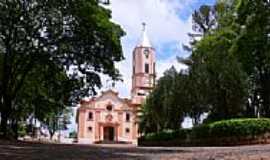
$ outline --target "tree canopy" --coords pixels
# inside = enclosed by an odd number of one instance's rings
[[[174,86],[172,82],[163,83],[162,80],[169,76],[165,74],[159,81],[157,86],[150,95],[143,109],[149,120],[158,118],[149,116],[161,114],[166,119],[170,119],[170,116],[179,116],[174,118],[183,119],[182,114],[192,117],[194,126],[200,123],[203,114],[207,113],[207,119],[203,122],[207,122],[240,117],[270,117],[270,111],[270,37],[270,1],[264,0],[259,1],[255,0],[218,0],[215,5],[211,6],[204,5],[194,12],[192,16],[193,20],[193,32],[188,34],[191,40],[189,45],[184,45],[184,49],[192,54],[186,58],[178,58],[179,62],[188,65],[184,79],[175,79],[175,83],[180,85]],[[158,95],[158,89],[168,86],[173,86],[165,91],[171,95],[165,96]],[[163,129],[176,129],[170,126],[178,121],[169,121]],[[174,108],[178,106],[174,113],[169,115],[165,114],[164,110]],[[159,99],[156,104],[152,103],[151,99]],[[182,72],[177,72],[176,75],[182,77]],[[143,118],[142,126],[147,124]],[[155,127],[154,120],[151,124]],[[165,101],[167,105],[162,105]],[[152,128],[148,124],[147,128]],[[177,93],[173,93],[176,89]],[[162,120],[164,123],[168,121]],[[182,126],[178,125],[179,129]]]
[[[33,115],[41,121],[45,122],[49,115],[60,114],[66,106],[74,104],[83,96],[91,94],[95,94],[95,89],[101,86],[100,73],[107,75],[114,80],[118,80],[121,76],[115,66],[115,62],[123,60],[122,50],[120,40],[124,33],[120,26],[111,21],[111,12],[100,5],[100,2],[96,0],[31,0],[27,1],[19,0],[9,0],[7,1],[0,1],[0,14],[5,16],[0,16],[0,102],[1,124],[1,132],[6,136],[10,127],[16,134],[16,127],[19,121],[24,120]]]

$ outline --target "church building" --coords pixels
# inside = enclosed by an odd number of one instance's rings
[[[132,79],[131,98],[129,99],[119,97],[118,92],[112,89],[102,92],[100,96],[92,98],[88,100],[81,100],[77,113],[78,135],[78,143],[88,144],[99,143],[128,143],[137,144],[138,132],[137,113],[139,108],[142,104],[149,93],[153,88],[155,84],[155,49],[151,45],[146,32],[146,26],[144,22],[143,24],[142,37],[133,51],[132,69]]]

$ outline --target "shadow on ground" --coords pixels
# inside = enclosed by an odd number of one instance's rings
[[[52,144],[44,144],[32,143],[20,142],[0,141],[0,160],[270,160],[270,145],[264,145],[229,147],[148,147],[136,147],[128,145],[74,145]]]
[[[74,145],[52,144],[41,144],[37,143],[17,142],[0,141],[0,159],[7,160],[113,160],[117,159],[124,160],[147,160],[152,155],[160,154],[179,153],[183,151],[179,150],[157,149],[153,149],[130,147],[124,147],[102,146],[94,145],[96,146],[82,145]],[[148,158],[147,155],[151,155]]]

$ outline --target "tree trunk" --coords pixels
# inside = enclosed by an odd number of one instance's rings
[[[193,119],[193,126],[198,126],[199,124],[200,119],[200,115],[195,115]]]
[[[0,127],[1,125],[1,130],[3,134],[2,136],[5,137],[7,137],[7,129],[8,115],[4,112],[2,112],[1,115],[1,123]]]
[[[12,127],[11,125],[12,129],[14,138],[17,140],[19,135],[18,134],[18,122],[15,118],[12,122]]]
[[[55,133],[55,131],[49,131],[50,137],[51,142],[52,140],[52,139]]]
[[[1,130],[3,133],[3,137],[6,138],[7,138],[8,134],[8,121],[10,117],[10,113],[12,106],[12,104],[10,98],[9,98],[6,96],[4,96],[2,109],[1,116],[1,122],[0,127],[1,125]]]
[[[263,113],[262,113],[264,117],[270,117],[270,107],[269,109],[270,101],[270,87],[269,83],[270,75],[269,75],[266,73],[260,73],[260,78],[261,90],[262,106]]]

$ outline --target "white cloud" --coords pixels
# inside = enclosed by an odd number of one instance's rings
[[[179,0],[111,0],[111,4],[110,8],[112,11],[112,17],[113,21],[121,25],[127,34],[126,36],[122,38],[122,42],[125,60],[117,65],[120,71],[123,76],[124,81],[123,83],[119,82],[117,83],[116,88],[120,93],[121,96],[128,97],[130,92],[131,84],[131,68],[132,62],[131,58],[132,54],[132,51],[138,42],[141,34],[142,22],[146,22],[147,24],[148,34],[152,44],[156,49],[158,57],[166,57],[157,59],[157,72],[159,78],[165,70],[169,68],[173,65],[179,69],[184,67],[178,63],[175,58],[177,55],[181,57],[181,53],[184,54],[181,48],[181,44],[188,42],[188,38],[187,34],[191,29],[191,17],[187,20],[181,20],[177,14],[177,12],[193,3],[194,0],[181,0],[181,4]],[[164,52],[163,53],[161,49],[167,44],[174,44],[176,49]]]
[[[111,8],[113,21],[120,24],[124,29],[127,33],[126,40],[131,40],[138,39],[140,35],[141,25],[142,22],[146,22],[148,26],[149,30],[148,32],[153,42],[153,44],[157,45],[162,43],[166,43],[169,41],[187,41],[187,37],[186,32],[190,31],[191,25],[190,21],[181,21],[177,13],[183,8],[193,1],[191,0],[184,0],[180,3],[179,1],[173,0],[112,0]]]
[[[178,69],[178,71],[182,69],[186,69],[188,67],[184,65],[179,63],[178,61],[177,63],[177,59],[173,56],[167,59],[163,60],[161,60],[157,61],[157,69],[156,67],[157,73],[157,78],[161,78],[159,77],[163,76],[163,73],[172,66],[173,66]]]

